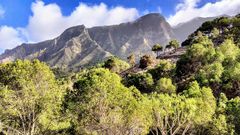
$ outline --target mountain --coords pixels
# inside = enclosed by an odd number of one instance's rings
[[[151,49],[154,44],[159,43],[163,45],[167,44],[169,40],[175,38],[173,31],[171,27],[166,21],[164,17],[157,13],[151,13],[140,18],[132,22],[124,23],[118,25],[95,27],[91,28],[87,28],[83,25],[72,27],[66,30],[58,37],[54,39],[45,41],[39,43],[33,44],[23,44],[11,50],[6,50],[0,57],[0,62],[11,61],[18,59],[38,59],[47,63],[53,67],[57,67],[71,69],[78,69],[84,66],[91,65],[95,64],[96,62],[104,60],[107,56],[115,55],[121,58],[126,59],[131,53],[135,54],[138,59],[142,54],[151,53]]]
[[[218,17],[198,17],[196,18],[195,18],[187,22],[178,24],[177,26],[173,27],[174,34],[177,35],[177,41],[178,39],[181,43],[182,42],[187,39],[188,36],[200,27],[203,23],[207,21],[211,21],[215,19],[216,18]]]

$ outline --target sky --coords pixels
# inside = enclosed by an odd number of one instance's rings
[[[86,27],[90,27],[107,25],[118,24],[124,22],[132,21],[143,15],[154,12],[162,14],[170,24],[170,25],[175,26],[180,23],[186,22],[196,17],[208,17],[217,16],[225,14],[230,15],[234,15],[240,12],[240,0],[0,0],[0,52],[6,49],[11,49],[22,43],[31,43],[38,42],[54,38],[61,34],[66,29],[72,26],[84,24]]]

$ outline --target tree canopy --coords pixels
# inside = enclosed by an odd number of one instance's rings
[[[231,18],[222,17],[214,20],[206,22],[183,43],[188,46],[186,52],[177,61],[154,59],[149,55],[145,55],[140,59],[139,63],[135,61],[134,55],[131,55],[128,59],[131,66],[126,62],[116,57],[110,57],[105,61],[95,66],[85,68],[77,73],[64,73],[57,69],[52,69],[44,63],[37,60],[17,60],[13,62],[5,63],[0,63],[0,134],[7,135],[79,135],[147,135],[183,135],[187,134],[198,135],[240,135],[240,61],[239,15]],[[169,44],[176,49],[179,45],[176,40],[172,40]],[[160,44],[153,47],[153,51],[162,51]]]
[[[68,128],[69,124],[68,120],[64,118],[61,112],[61,107],[65,91],[58,84],[53,74],[50,69],[47,65],[36,60],[32,62],[26,60],[24,61],[17,60],[15,63],[0,64],[0,87],[0,117],[1,121],[2,129],[5,134],[42,134],[61,129]]]
[[[152,51],[156,52],[157,56],[159,56],[159,52],[163,51],[163,47],[159,44],[155,44],[154,46],[153,44]]]

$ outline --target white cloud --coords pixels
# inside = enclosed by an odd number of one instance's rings
[[[169,23],[173,26],[174,26],[180,23],[189,21],[194,18],[197,17],[210,17],[224,15],[222,14],[229,15],[234,15],[240,12],[240,0],[219,0],[214,3],[207,3],[201,7],[198,7],[198,3],[202,0],[183,0],[183,2],[179,3],[176,7],[176,13],[173,15],[172,15],[167,19]]]
[[[109,8],[106,4],[102,3],[98,5],[94,5],[90,6],[83,3],[79,3],[79,4],[69,16],[64,16],[60,8],[57,4],[46,4],[42,1],[38,0],[32,4],[32,16],[29,17],[29,21],[27,26],[23,28],[17,28],[15,29],[10,27],[4,26],[1,31],[0,38],[0,48],[6,49],[7,48],[12,48],[18,45],[23,41],[32,42],[37,42],[54,38],[61,34],[64,30],[72,26],[84,24],[86,27],[91,27],[95,26],[106,25],[119,24],[119,23],[131,21],[137,18],[139,15],[138,11],[134,8],[125,8],[120,6]],[[1,34],[6,36],[1,38]],[[22,38],[24,34],[24,41]]]
[[[12,27],[5,26],[1,26],[0,29],[0,48],[3,49],[10,49],[23,42],[24,42],[22,38],[21,37],[20,32],[21,34],[20,30],[12,28]]]
[[[68,16],[63,16],[61,10],[59,6],[55,4],[51,4],[45,5],[42,1],[38,1],[32,4],[32,8],[33,16],[30,17],[28,26],[27,26],[26,30],[28,34],[28,39],[35,42],[50,39],[55,37],[62,33],[64,30],[72,26],[84,24],[86,27],[90,27],[102,25],[108,25],[117,24],[133,20],[138,17],[138,12],[137,10],[133,8],[129,8],[119,7],[109,8],[104,4],[102,3],[98,5],[89,6],[83,3],[80,3],[78,7],[76,7],[74,11]]]

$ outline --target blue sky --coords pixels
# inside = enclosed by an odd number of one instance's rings
[[[159,12],[159,10],[167,18],[170,14],[174,14],[176,5],[180,2],[182,1],[180,0],[43,0],[45,4],[55,3],[61,7],[62,12],[64,16],[70,15],[73,10],[79,5],[79,2],[82,2],[91,5],[103,3],[110,7],[122,6],[128,8],[136,8],[139,12],[143,14],[147,11],[152,12]],[[4,17],[0,20],[0,25],[9,25],[13,27],[23,27],[27,25],[29,16],[32,15],[31,6],[31,4],[36,1],[34,0],[1,0],[0,3],[1,6],[5,11]],[[202,0],[199,4],[200,7],[208,2],[214,2],[217,0]]]
[[[223,14],[234,15],[240,12],[240,0],[0,0],[0,50],[11,49],[24,42],[37,42],[57,37],[60,34],[67,28],[72,26],[84,24],[87,27],[117,24],[124,22],[132,21],[145,14],[153,12],[160,12],[173,27],[180,23],[186,22],[196,17],[207,17],[218,16]]]

